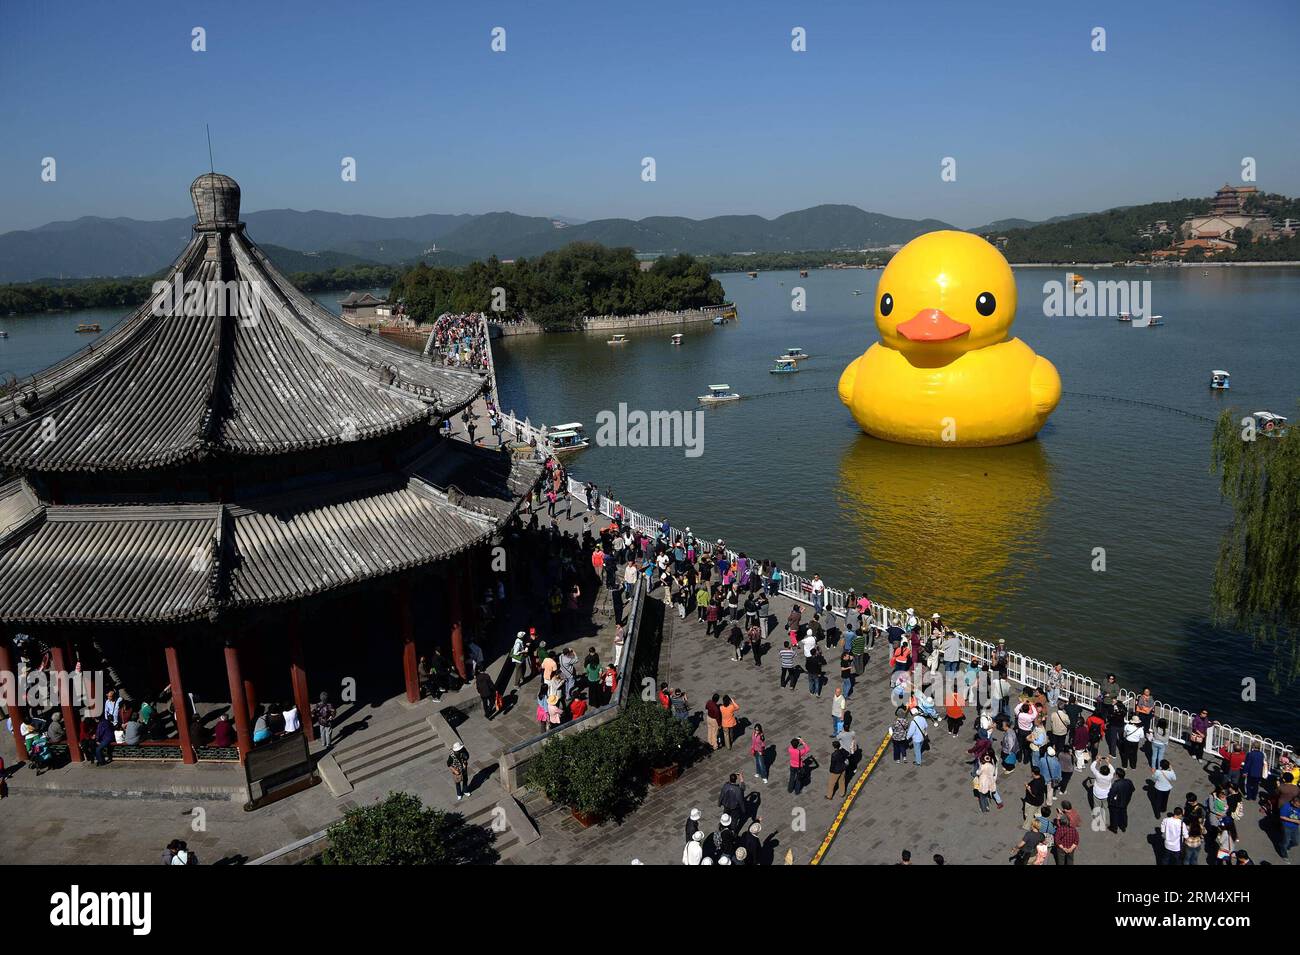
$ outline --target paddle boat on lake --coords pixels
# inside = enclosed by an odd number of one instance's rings
[[[571,452],[584,449],[591,445],[585,434],[582,423],[573,422],[554,426],[548,429],[546,438],[552,452],[557,454]]]
[[[1211,374],[1210,386],[1212,390],[1229,390],[1230,386],[1230,376],[1229,372],[1222,370],[1213,370]]]
[[[797,373],[799,369],[797,362],[794,358],[781,356],[775,359],[774,366],[770,369],[770,373],[777,374],[784,374]]]
[[[739,400],[741,396],[737,393],[730,390],[729,384],[712,384],[708,386],[710,394],[698,396],[699,401],[707,404],[727,402]]]
[[[627,336],[624,334],[618,333],[620,334],[614,334],[610,340],[607,340],[607,344],[612,345],[622,345],[627,344]]]
[[[683,342],[683,333],[674,333],[670,339],[670,343],[675,346],[680,346]]]
[[[1257,411],[1252,414],[1257,432],[1265,437],[1273,438],[1280,437],[1288,431],[1288,418],[1268,411]]]
[[[789,347],[780,358],[789,359],[795,361],[801,361],[811,357],[804,352],[802,348],[796,347]]]

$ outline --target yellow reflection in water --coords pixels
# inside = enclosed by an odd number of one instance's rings
[[[1041,442],[1031,441],[1002,447],[954,449],[893,444],[863,435],[847,449],[840,462],[840,498],[843,512],[861,537],[861,554],[855,586],[867,585],[868,596],[899,609],[912,606],[920,613],[941,612],[947,622],[978,634],[977,625],[997,619],[1001,607],[1018,593],[1027,574],[1044,555],[1041,524],[1050,494],[1050,463]]]

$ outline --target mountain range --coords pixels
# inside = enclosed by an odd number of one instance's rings
[[[629,246],[640,252],[712,254],[873,248],[901,244],[926,231],[955,227],[935,219],[905,219],[869,212],[851,205],[826,204],[768,219],[757,215],[727,215],[697,220],[683,217],[613,218],[585,221],[562,217],[535,217],[503,212],[385,217],[284,209],[250,212],[243,216],[253,239],[266,246],[279,247],[278,261],[294,263],[290,271],[317,271],[349,265],[381,264],[398,265],[423,260],[431,264],[456,265],[493,255],[503,259],[535,256],[575,241],[593,241],[610,247]],[[193,217],[154,221],[89,216],[0,234],[0,282],[150,275],[166,267],[190,238]],[[1039,224],[1022,219],[1003,219],[971,231],[1000,232]],[[1060,216],[1047,222],[1064,221],[1075,216]]]
[[[256,242],[306,254],[302,271],[352,264],[398,264],[422,260],[451,266],[493,254],[503,259],[535,256],[575,241],[593,241],[609,246],[630,246],[642,252],[720,253],[876,247],[902,243],[928,230],[953,227],[935,219],[912,220],[868,212],[850,205],[822,205],[769,219],[757,215],[721,216],[698,220],[683,217],[613,218],[590,221],[520,215],[508,212],[452,215],[435,214],[389,218],[318,211],[268,210],[247,213],[242,217]],[[155,221],[90,216],[0,234],[0,283],[105,276],[149,275],[166,267],[188,240],[194,220],[191,216]]]

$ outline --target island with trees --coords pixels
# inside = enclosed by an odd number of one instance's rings
[[[500,261],[494,257],[459,268],[430,267],[422,263],[403,274],[393,286],[390,297],[403,302],[406,314],[420,323],[432,321],[443,313],[486,312],[505,320],[528,318],[546,329],[557,330],[570,327],[585,315],[627,316],[723,305],[724,289],[702,262],[688,254],[663,257],[644,267],[631,248],[607,248],[597,243],[574,243],[530,260]]]

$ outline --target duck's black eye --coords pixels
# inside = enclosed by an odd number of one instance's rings
[[[995,298],[991,293],[983,292],[977,297],[976,304],[976,308],[979,313],[984,316],[990,316],[996,310],[996,302]]]
[[[882,296],[880,303],[880,312],[883,318],[889,316],[892,311],[894,305],[893,296],[887,293]]]

